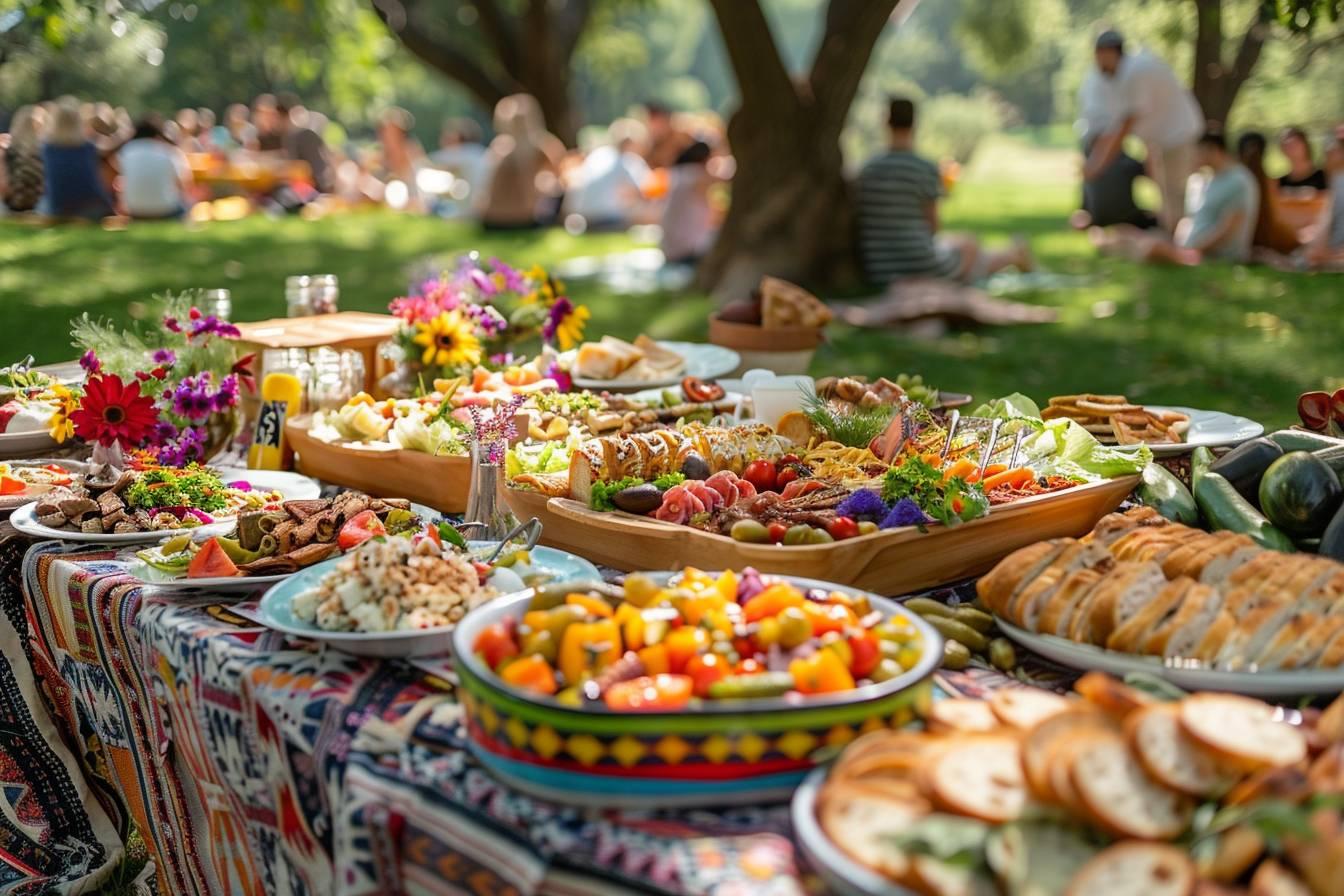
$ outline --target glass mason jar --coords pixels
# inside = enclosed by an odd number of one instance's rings
[[[311,352],[312,378],[309,390],[309,406],[313,411],[338,409],[363,389],[365,380],[365,365],[363,356],[355,350],[339,351],[324,347]]]
[[[261,372],[257,379],[259,385],[263,383],[266,375],[275,372],[289,373],[297,378],[303,390],[300,402],[299,413],[308,412],[313,384],[313,366],[309,358],[308,350],[300,348],[284,348],[282,349],[265,349],[262,354]]]
[[[318,274],[309,276],[309,292],[313,314],[323,314],[336,313],[339,309],[339,301],[340,291],[338,277],[332,274]]]
[[[286,278],[285,284],[286,312],[287,318],[311,316],[314,312],[311,294],[311,277],[307,275],[294,275]]]
[[[227,289],[218,288],[204,290],[201,296],[201,311],[207,315],[212,315],[222,320],[227,321],[231,319],[232,310],[231,291]]]

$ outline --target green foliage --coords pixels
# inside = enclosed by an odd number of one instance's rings
[[[921,147],[935,158],[952,158],[964,165],[970,161],[980,143],[988,136],[1002,129],[1004,122],[1001,103],[987,92],[980,91],[968,96],[945,94],[926,100],[920,107],[917,135]]]

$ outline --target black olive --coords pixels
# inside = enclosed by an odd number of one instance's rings
[[[681,474],[688,480],[704,480],[709,478],[712,474],[708,464],[702,456],[691,452],[684,460],[680,470]]]
[[[645,515],[658,509],[662,504],[663,497],[661,491],[654,485],[646,483],[636,486],[632,486],[618,492],[612,496],[612,502],[618,509],[632,514]]]

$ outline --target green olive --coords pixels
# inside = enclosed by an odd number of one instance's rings
[[[955,640],[947,639],[944,645],[943,667],[952,670],[960,670],[966,668],[970,661],[971,651],[967,646]]]
[[[811,527],[804,525],[797,525],[791,527],[787,530],[782,543],[789,546],[807,545],[812,531]]]
[[[1016,667],[1017,661],[1014,645],[1008,640],[1004,638],[995,638],[988,644],[988,654],[991,664],[996,668],[1002,671],[1009,671]]]
[[[902,674],[904,670],[901,666],[895,659],[888,657],[884,657],[869,676],[875,682],[881,682],[889,680]]]
[[[803,611],[797,607],[787,607],[777,615],[779,626],[779,645],[786,649],[791,649],[799,646],[811,638],[812,634],[811,622]]]
[[[872,534],[880,530],[877,523],[867,520],[858,522],[858,530],[861,535],[865,535]]]
[[[808,535],[808,544],[817,545],[833,543],[834,539],[826,530],[819,528],[812,528]]]
[[[980,633],[985,633],[993,626],[993,616],[968,605],[956,607],[953,613],[953,618],[967,625]]]
[[[555,665],[558,651],[558,642],[549,630],[544,629],[531,632],[524,636],[521,641],[521,655],[528,656],[535,654],[539,655],[549,663]]]
[[[751,543],[764,543],[769,541],[768,531],[765,525],[754,519],[743,519],[734,523],[730,530],[730,536],[737,541]]]

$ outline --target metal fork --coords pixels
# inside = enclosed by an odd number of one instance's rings
[[[491,564],[514,539],[526,532],[527,536],[525,550],[532,550],[537,544],[542,533],[542,523],[538,518],[534,517],[529,520],[516,526],[505,535],[496,545],[491,553],[480,559],[482,563]],[[462,524],[456,528],[460,530],[469,529],[484,529],[489,527],[486,523],[472,522]]]

